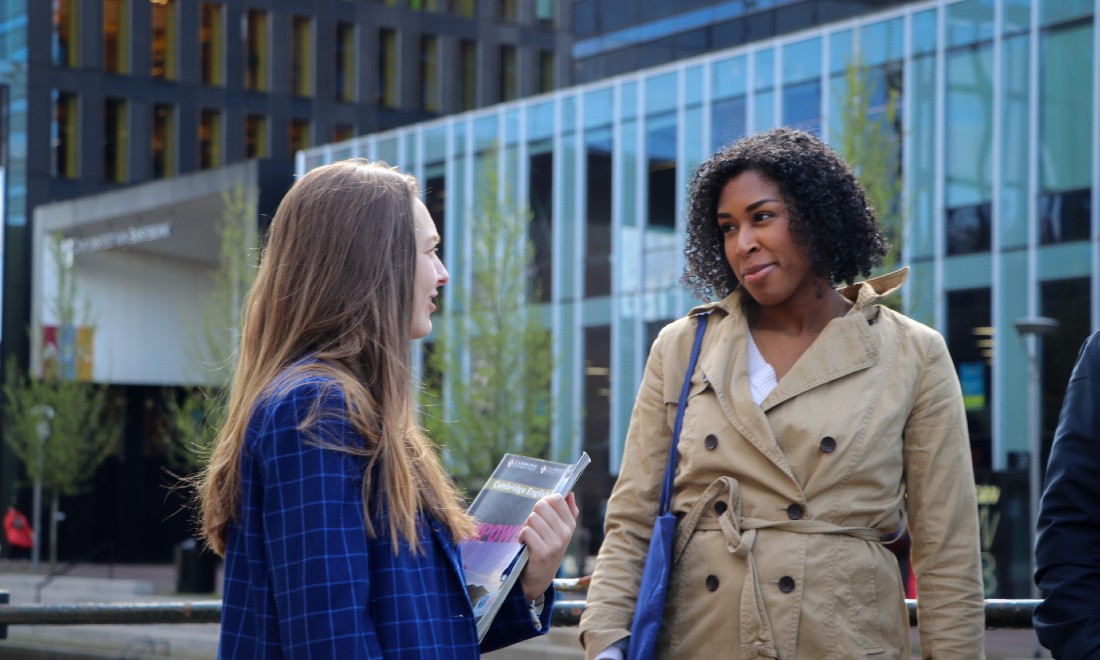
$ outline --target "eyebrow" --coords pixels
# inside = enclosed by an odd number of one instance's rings
[[[746,212],[751,212],[753,211],[762,205],[769,202],[779,202],[780,200],[769,198],[763,198],[749,205],[745,209]],[[732,216],[728,213],[719,212],[715,215],[719,218],[727,218]]]

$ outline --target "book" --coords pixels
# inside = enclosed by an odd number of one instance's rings
[[[470,506],[468,511],[478,522],[476,537],[459,543],[465,574],[467,591],[474,611],[479,641],[483,639],[505,598],[518,580],[528,558],[527,548],[517,539],[529,514],[540,499],[554,493],[565,495],[570,492],[581,474],[591,461],[587,453],[583,452],[575,463],[567,464],[510,454],[504,456]]]

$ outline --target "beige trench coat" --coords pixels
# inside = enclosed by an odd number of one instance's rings
[[[841,290],[856,306],[850,315],[832,321],[759,407],[752,401],[748,384],[746,324],[739,291],[691,313],[711,312],[683,423],[672,505],[680,519],[666,610],[658,646],[661,658],[908,658],[910,644],[902,581],[894,555],[880,541],[908,522],[918,586],[921,647],[925,658],[983,658],[984,615],[975,488],[962,397],[952,361],[940,334],[875,302],[905,282],[906,269]],[[690,316],[667,325],[653,345],[630,424],[620,475],[606,509],[606,530],[580,627],[588,658],[628,635],[683,379],[697,324]]]

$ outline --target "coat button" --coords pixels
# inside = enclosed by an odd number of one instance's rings
[[[786,510],[788,517],[792,520],[798,520],[802,518],[804,514],[804,510],[802,506],[796,503],[795,503],[788,506]]]
[[[725,513],[728,507],[727,503],[724,501],[717,501],[714,506],[716,512],[720,515]]]
[[[705,439],[704,445],[707,450],[713,450],[716,448],[718,440],[714,434],[708,434]]]
[[[821,440],[820,445],[820,451],[824,453],[830,453],[834,451],[836,447],[836,440],[830,436],[826,436]]]
[[[778,585],[780,590],[785,593],[789,593],[794,590],[795,586],[795,581],[792,577],[788,576],[784,576],[779,580]]]
[[[705,581],[705,585],[707,590],[711,592],[716,591],[719,585],[719,579],[714,575],[708,575]]]

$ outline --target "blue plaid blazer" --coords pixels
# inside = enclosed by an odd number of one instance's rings
[[[378,538],[371,540],[365,531],[361,490],[364,459],[317,445],[317,441],[362,445],[363,440],[346,419],[343,394],[333,382],[317,375],[284,380],[258,403],[252,412],[241,457],[242,494],[239,518],[228,530],[219,658],[441,658],[469,658],[546,632],[554,594],[551,587],[539,621],[534,619],[519,585],[510,593],[480,648],[458,548],[443,527],[427,514],[419,522],[422,552],[416,555],[404,542],[395,556],[389,536],[387,515],[371,515]],[[319,404],[320,417],[307,435],[298,429]]]

